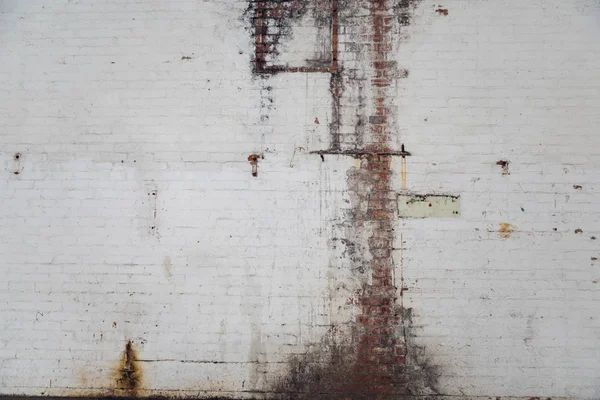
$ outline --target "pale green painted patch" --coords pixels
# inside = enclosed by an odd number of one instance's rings
[[[398,197],[398,210],[400,218],[437,218],[460,217],[460,197],[448,195],[431,195],[401,194]]]

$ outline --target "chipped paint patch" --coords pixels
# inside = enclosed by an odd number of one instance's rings
[[[460,197],[449,195],[430,195],[402,194],[398,196],[398,212],[400,218],[439,218],[460,217]]]

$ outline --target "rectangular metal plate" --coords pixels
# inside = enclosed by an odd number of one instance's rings
[[[400,218],[437,218],[460,217],[460,197],[448,195],[434,195],[398,194],[398,210]]]

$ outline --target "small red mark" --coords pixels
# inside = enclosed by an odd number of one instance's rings
[[[328,331],[328,333],[335,333],[333,334],[339,333],[343,333],[343,331],[342,329],[338,327],[332,326]]]
[[[429,207],[432,207],[432,205],[433,204],[429,203]]]
[[[248,156],[248,160],[252,167],[252,175],[253,177],[257,177],[258,173],[257,169],[258,165],[258,161],[260,158],[264,159],[264,156],[263,156],[259,154],[251,154]]]
[[[502,175],[510,175],[508,167],[509,165],[509,161],[507,160],[500,160],[498,161],[497,161],[496,165],[498,165],[502,167]]]
[[[448,14],[448,9],[442,9],[440,8],[435,11],[441,15],[447,16]]]

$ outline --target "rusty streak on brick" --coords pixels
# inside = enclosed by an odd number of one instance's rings
[[[370,74],[365,81],[365,88],[370,82],[370,94],[366,94],[363,99],[371,98],[371,115],[364,118],[363,125],[367,130],[353,149],[343,149],[341,145],[341,99],[344,89],[344,79],[354,77],[339,66],[338,59],[338,0],[331,0],[331,64],[325,67],[293,67],[268,65],[267,55],[275,53],[279,35],[289,28],[283,20],[288,17],[288,8],[304,3],[285,0],[253,1],[254,11],[255,51],[254,74],[265,75],[282,72],[331,72],[330,89],[332,100],[332,114],[329,129],[331,137],[329,149],[310,152],[324,158],[325,154],[349,156],[360,160],[359,166],[350,169],[347,173],[352,205],[344,225],[348,236],[343,239],[351,263],[355,265],[358,274],[370,273],[370,276],[361,276],[362,283],[353,303],[359,310],[349,325],[348,337],[339,342],[335,336],[326,336],[317,350],[291,357],[288,373],[275,383],[272,392],[285,394],[298,399],[379,398],[401,394],[429,394],[435,391],[433,384],[436,374],[426,362],[419,362],[413,354],[411,364],[406,363],[410,338],[411,311],[396,302],[396,296],[402,296],[403,290],[398,291],[395,285],[393,249],[397,205],[391,182],[393,174],[391,163],[393,157],[405,158],[411,154],[403,149],[398,151],[391,148],[392,139],[396,134],[394,127],[395,109],[393,88],[397,79],[408,76],[408,70],[399,70],[392,56],[394,23],[399,14],[401,26],[409,23],[411,11],[419,0],[371,0],[367,1],[369,27],[362,33],[357,33],[355,46],[367,56]],[[254,169],[258,160],[257,155],[251,155],[248,159]],[[329,335],[342,332],[331,326]],[[275,24],[279,30],[273,34],[269,30]],[[362,240],[367,243],[360,246],[355,244]]]
[[[332,9],[331,42],[331,54],[332,58],[331,67],[331,73],[338,71],[338,18],[339,14],[338,5],[339,7],[338,0],[332,0]]]

